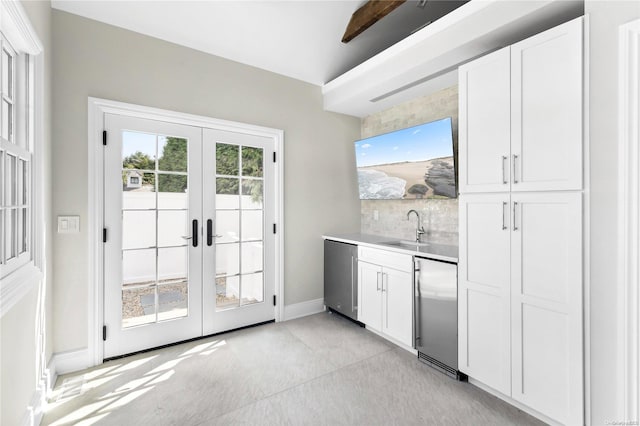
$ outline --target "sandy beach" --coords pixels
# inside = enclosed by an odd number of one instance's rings
[[[389,176],[397,177],[406,181],[406,183],[404,199],[427,198],[435,197],[434,188],[425,181],[425,175],[435,168],[439,168],[442,162],[444,162],[451,165],[451,170],[453,170],[453,157],[448,157],[415,162],[405,162],[361,167],[358,169],[369,170],[375,170],[383,172]],[[409,189],[415,185],[422,185],[427,187],[426,193],[422,194],[408,193]]]

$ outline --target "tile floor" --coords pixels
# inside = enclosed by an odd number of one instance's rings
[[[538,425],[543,423],[469,384],[457,382],[421,363],[415,356],[335,314],[323,313],[291,321],[263,325],[108,362],[91,369],[59,377],[42,425],[228,425],[232,424],[271,425]]]

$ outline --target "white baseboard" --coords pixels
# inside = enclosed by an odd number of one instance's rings
[[[59,375],[70,373],[82,370],[93,366],[93,363],[89,353],[89,349],[85,349],[63,352],[54,354],[50,363],[53,368],[52,372],[56,377]]]
[[[468,379],[469,384],[471,384],[496,397],[517,408],[522,411],[550,425],[555,426],[561,426],[561,424],[545,415],[521,403],[478,381],[470,377]]]
[[[306,316],[325,311],[324,301],[324,297],[319,299],[316,299],[288,305],[284,305],[284,319],[285,321]]]

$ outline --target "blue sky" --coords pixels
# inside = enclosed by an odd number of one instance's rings
[[[138,151],[146,154],[152,159],[156,157],[156,135],[152,134],[127,131],[123,131],[122,148],[122,158],[126,157]],[[162,155],[163,148],[167,137],[159,136],[158,156]]]
[[[440,120],[361,140],[355,143],[356,162],[358,167],[409,161],[419,161],[436,158],[453,156],[453,148],[451,122],[450,117]]]

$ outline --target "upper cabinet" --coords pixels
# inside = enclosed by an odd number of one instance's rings
[[[459,119],[460,193],[514,191],[581,190],[583,182],[583,124],[582,19],[578,18],[460,67]]]

